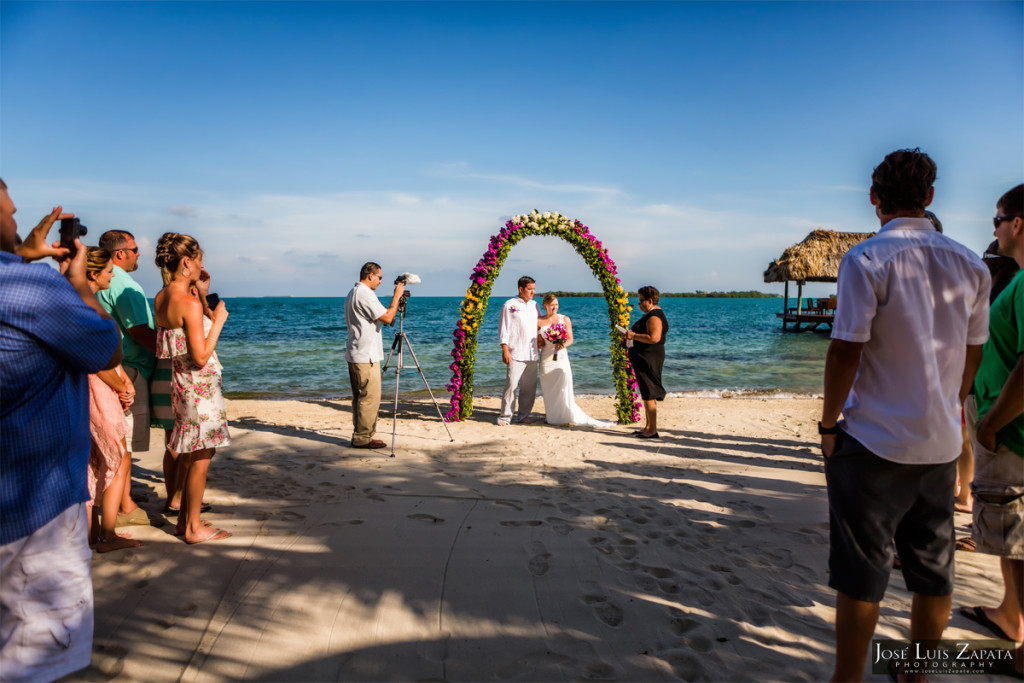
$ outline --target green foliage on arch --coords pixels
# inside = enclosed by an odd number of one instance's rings
[[[488,303],[492,287],[511,248],[526,236],[549,235],[558,237],[570,244],[589,266],[601,284],[608,306],[610,347],[616,395],[616,415],[620,424],[638,423],[640,414],[636,380],[616,325],[628,326],[630,309],[627,295],[621,286],[616,267],[603,245],[581,222],[552,212],[539,213],[535,210],[530,213],[513,217],[499,233],[491,237],[488,248],[470,276],[471,284],[460,307],[460,319],[454,332],[453,361],[450,366],[454,375],[446,388],[452,392],[451,408],[446,417],[449,421],[459,421],[472,415],[473,379],[478,334]]]

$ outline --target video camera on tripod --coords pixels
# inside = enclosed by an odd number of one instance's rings
[[[421,279],[418,275],[407,272],[400,275],[395,279],[394,285],[401,283],[405,285],[413,285],[421,283]],[[398,311],[401,317],[405,316],[407,300],[412,294],[406,289],[402,295],[398,305]],[[390,326],[394,324],[394,319],[386,325]]]
[[[395,444],[398,410],[399,387],[402,370],[404,366],[404,350],[407,348],[420,375],[450,440],[454,441],[440,408],[409,340],[404,331],[404,323],[406,303],[410,293],[407,289],[402,295],[397,309],[400,314],[395,316],[399,321],[399,330],[395,332],[395,338],[387,358],[381,370],[382,374],[386,374],[393,357],[397,359],[395,367],[395,387],[392,430],[391,452],[390,457],[394,457]],[[404,273],[396,278],[395,285],[402,283],[408,285],[418,284],[422,281],[419,276],[411,273]]]

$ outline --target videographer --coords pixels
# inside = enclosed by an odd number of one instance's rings
[[[0,179],[0,349],[0,377],[4,378],[0,407],[0,571],[0,669],[4,680],[54,680],[90,664],[93,630],[93,595],[90,569],[91,557],[86,531],[87,468],[90,452],[88,374],[118,366],[122,356],[117,326],[91,292],[86,276],[86,248],[75,238],[74,255],[61,262],[65,277],[46,265],[25,263],[43,257],[67,258],[70,249],[47,245],[46,236],[56,219],[72,218],[58,207],[45,217],[23,242],[18,244],[14,205]]]
[[[380,364],[384,357],[381,326],[393,323],[406,286],[403,281],[396,281],[393,297],[390,306],[385,308],[374,293],[382,281],[380,264],[367,261],[360,270],[360,279],[348,294],[345,301],[345,319],[347,330],[346,361],[348,365],[353,398],[353,432],[351,444],[353,448],[379,449],[387,446],[384,442],[373,438],[375,434],[381,395],[381,375]]]

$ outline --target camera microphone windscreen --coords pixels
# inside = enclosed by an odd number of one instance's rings
[[[402,277],[407,285],[413,285],[421,283],[421,279],[418,275],[410,273],[403,273]]]

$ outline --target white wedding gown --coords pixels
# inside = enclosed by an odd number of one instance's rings
[[[576,403],[574,398],[573,377],[567,349],[560,349],[557,353],[558,359],[554,360],[555,346],[546,341],[541,350],[539,365],[539,377],[544,403],[547,423],[553,425],[576,425],[610,427],[614,423],[589,417]],[[543,326],[539,331],[542,339],[547,326]],[[562,323],[564,318],[559,314],[557,322]]]

